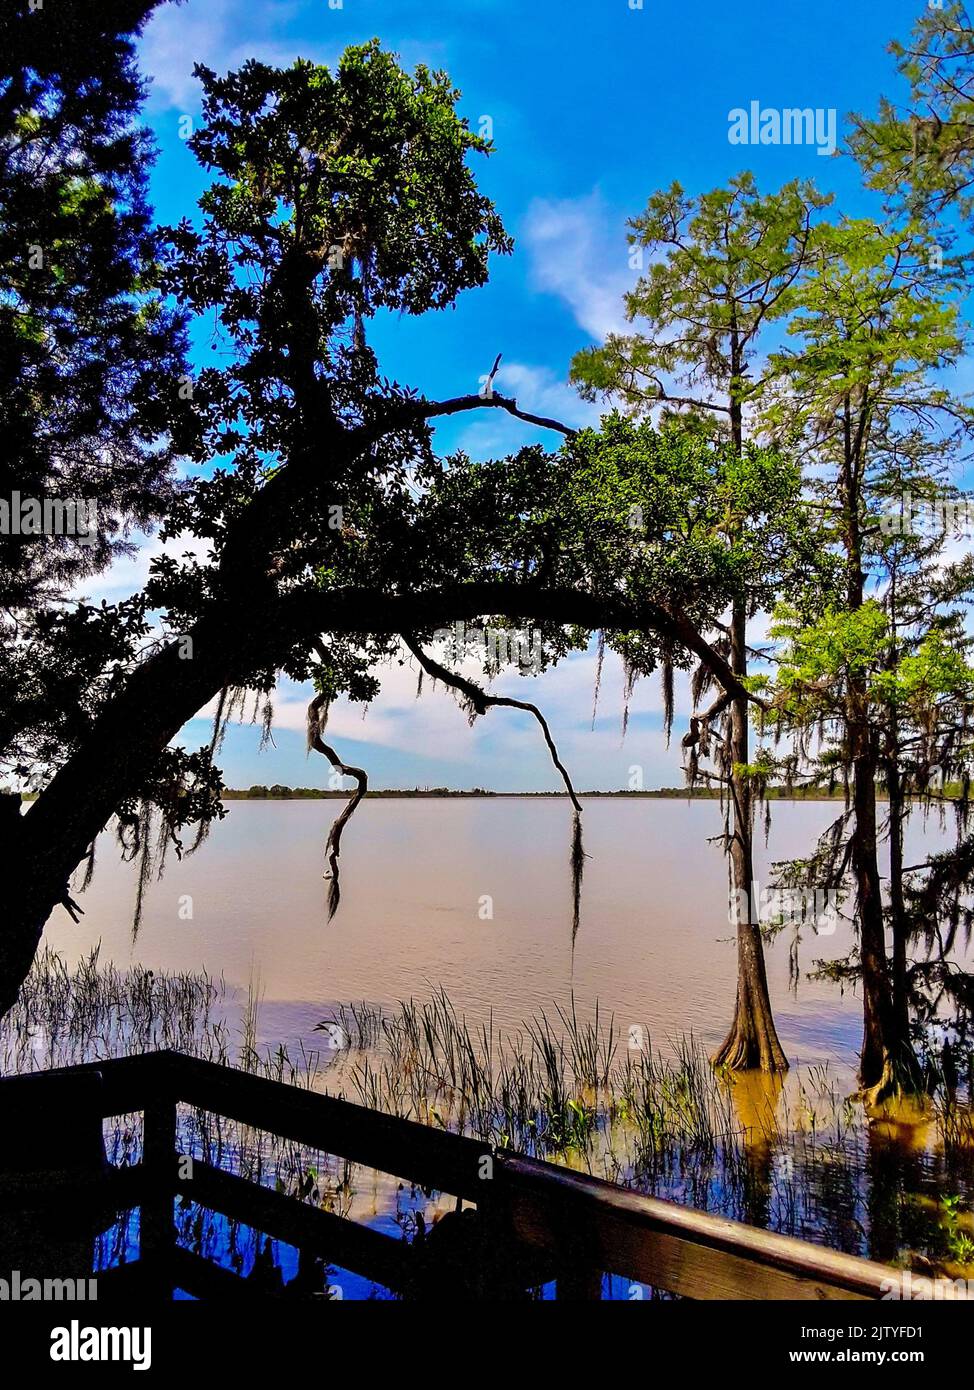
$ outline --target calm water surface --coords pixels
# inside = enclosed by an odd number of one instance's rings
[[[714,802],[591,799],[584,809],[586,861],[580,928],[573,948],[570,868],[571,810],[564,800],[504,799],[365,800],[345,831],[340,912],[327,922],[321,853],[338,802],[233,802],[200,851],[181,862],[172,855],[164,877],[150,887],[139,934],[131,935],[136,869],[121,863],[112,836],[104,835],[79,926],[59,912],[47,930],[47,944],[75,962],[100,943],[102,961],[173,971],[205,971],[228,987],[217,1000],[231,1027],[241,1024],[250,985],[262,996],[257,1042],[319,1052],[324,1036],[313,1028],[343,1003],[364,1000],[391,1013],[400,999],[424,1003],[442,988],[470,1026],[489,1020],[510,1039],[543,1010],[560,1032],[554,1005],[613,1018],[622,1033],[639,1023],[666,1054],[688,1033],[709,1049],[725,1034],[733,1012],[736,965],[723,852],[721,808]],[[830,937],[802,928],[797,986],[788,965],[795,932],[785,929],[767,952],[772,999],[782,1041],[793,1066],[786,1083],[752,1076],[717,1083],[731,1117],[717,1122],[715,1148],[688,1140],[647,1147],[630,1121],[601,1122],[588,1150],[565,1148],[557,1157],[680,1202],[890,1262],[954,1259],[941,1212],[941,1197],[962,1194],[964,1227],[974,1238],[974,1185],[966,1152],[947,1147],[928,1110],[896,1112],[876,1123],[841,1100],[852,1092],[862,1015],[854,993],[806,978],[816,959],[843,956],[851,943],[845,923]],[[328,1158],[315,1160],[316,1199],[397,1238],[413,1239],[420,1216],[429,1225],[453,1200]],[[756,875],[765,884],[774,861],[807,854],[841,809],[838,803],[774,803],[770,841],[758,849]],[[220,1217],[196,1229],[200,1212],[188,1208],[184,1238],[243,1273],[257,1257],[253,1239],[242,1256],[237,1231]],[[374,1102],[357,1089],[365,1053],[324,1053],[314,1081],[392,1109],[388,1085]],[[932,824],[911,830],[907,862],[916,862],[947,837]],[[346,1270],[329,1275],[349,1298],[386,1296]],[[112,1230],[100,1264],[113,1263],[133,1241],[127,1224]],[[296,1251],[275,1244],[275,1258],[288,1279],[296,1273]],[[210,1153],[186,1114],[185,1151]],[[822,1117],[810,1124],[809,1093],[824,1097]],[[383,1074],[395,1094],[402,1062]],[[630,1297],[624,1281],[606,1296]]]
[[[726,865],[720,846],[707,840],[721,832],[721,812],[716,802],[587,800],[584,815],[586,861],[580,931],[571,947],[570,808],[563,800],[384,799],[364,802],[344,833],[341,906],[333,922],[327,922],[321,852],[336,802],[233,802],[200,851],[180,862],[171,854],[164,877],[151,885],[139,933],[133,941],[134,869],[121,863],[110,835],[101,837],[95,879],[83,899],[86,915],[76,927],[60,912],[46,930],[48,943],[75,959],[100,940],[103,958],[173,970],[204,969],[243,992],[254,978],[265,996],[260,1023],[264,1041],[309,1039],[313,1026],[338,1002],[363,1000],[387,1007],[402,999],[426,1000],[440,986],[471,1022],[492,1017],[505,1030],[574,997],[580,1014],[598,1006],[623,1026],[641,1023],[664,1051],[675,1037],[691,1032],[707,1046],[719,1043],[732,1015],[735,983],[733,932],[727,918]],[[804,978],[816,958],[840,956],[850,944],[845,926],[828,938],[803,928],[798,990],[789,985],[790,929],[769,950],[769,982],[783,1044],[793,1062],[829,1061],[850,1078],[860,1030],[859,1003],[852,993]],[[766,882],[771,861],[805,853],[838,812],[837,803],[775,803],[769,845],[759,847],[756,871]],[[909,862],[944,836],[932,826],[914,833]]]

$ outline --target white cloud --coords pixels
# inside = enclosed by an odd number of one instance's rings
[[[393,663],[380,667],[377,673],[382,681],[382,692],[368,708],[343,700],[336,701],[330,710],[327,724],[328,736],[341,749],[341,740],[352,740],[377,747],[419,754],[426,757],[469,759],[474,751],[465,717],[450,692],[425,680],[422,697],[417,700],[417,670],[414,665]],[[282,680],[274,696],[274,728],[305,733],[307,708],[313,692],[311,686]],[[213,718],[217,704],[214,699],[196,717]]]
[[[191,112],[199,107],[200,84],[192,75],[194,63],[201,62],[220,73],[238,68],[250,57],[287,67],[299,56],[330,64],[338,54],[338,46],[324,51],[318,44],[304,40],[291,44],[280,40],[281,27],[302,9],[302,5],[277,1],[272,8],[254,6],[252,0],[190,0],[185,4],[165,4],[156,11],[143,35],[140,52],[142,70],[151,78],[150,104]]]
[[[625,335],[640,331],[638,321],[635,325],[626,318],[624,295],[635,287],[647,267],[630,267],[630,251],[623,218],[610,213],[597,189],[586,197],[556,201],[536,200],[530,207],[523,237],[531,257],[533,286],[557,296],[569,307],[579,325],[599,344],[611,334]],[[685,382],[678,373],[659,372],[660,382],[668,395],[685,395]],[[701,400],[713,399],[716,394],[697,382],[690,393]],[[615,402],[612,397],[602,406],[602,414]],[[671,332],[679,333],[679,326],[675,324]]]
[[[595,339],[601,341],[611,332],[627,331],[623,297],[639,276],[629,265],[629,253],[622,220],[611,215],[597,189],[585,198],[558,200],[535,200],[529,208],[522,238],[531,256],[533,284],[538,288],[558,296],[569,306],[580,326]]]
[[[595,408],[581,399],[575,389],[555,375],[550,369],[517,362],[504,363],[503,359],[496,378],[497,387],[504,395],[515,396],[521,409],[531,413],[549,416],[576,427],[589,423],[597,414]]]
[[[411,657],[401,666],[396,661],[379,669],[383,689],[364,715],[362,706],[338,699],[329,712],[328,735],[341,753],[343,740],[414,754],[429,760],[452,759],[458,763],[486,765],[500,755],[506,764],[531,763],[542,773],[549,760],[540,730],[528,715],[505,709],[493,710],[471,726],[451,691],[424,678],[422,696],[416,698],[418,669]],[[506,672],[488,687],[492,692],[532,702],[542,710],[560,750],[578,760],[617,759],[623,744],[624,677],[619,657],[607,652],[603,668],[595,729],[591,728],[597,662],[594,647],[587,652],[574,654],[537,678]],[[304,733],[311,687],[282,680],[274,698],[274,728]],[[631,723],[637,714],[658,714],[663,707],[658,678],[638,682],[629,703],[631,726],[625,745],[628,761],[638,761],[639,743],[648,737],[654,746],[661,743],[659,732],[637,735]],[[677,675],[677,709],[689,708],[685,676]],[[460,668],[469,677],[483,684],[483,670],[470,660]],[[217,701],[211,701],[197,717],[213,718]]]

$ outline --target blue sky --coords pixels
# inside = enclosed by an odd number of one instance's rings
[[[474,390],[498,352],[505,354],[497,386],[529,409],[580,424],[594,415],[565,383],[571,355],[622,322],[621,295],[636,277],[628,264],[624,220],[642,209],[651,192],[678,179],[691,194],[718,186],[745,167],[768,189],[796,176],[815,179],[848,212],[868,211],[851,161],[820,156],[814,146],[735,146],[728,141],[728,112],[758,99],[762,107],[836,108],[840,124],[848,110],[874,111],[879,94],[900,90],[886,44],[909,33],[923,0],[871,0],[803,6],[765,0],[731,6],[720,0],[676,4],[669,0],[574,0],[452,0],[315,0],[191,0],[162,6],[140,44],[143,69],[152,80],[147,114],[161,151],[151,179],[155,208],[163,222],[183,217],[205,182],[180,133],[181,117],[199,118],[199,89],[190,72],[196,59],[224,72],[252,56],[284,65],[299,56],[330,64],[346,45],[377,36],[406,62],[445,68],[462,91],[461,110],[475,128],[488,116],[497,153],[477,162],[480,185],[495,201],[516,243],[513,257],[495,260],[490,285],[463,297],[456,309],[380,326],[372,338],[385,373],[434,396]],[[415,696],[415,672],[396,666],[389,672],[382,695],[363,718],[361,707],[335,709],[330,728],[346,760],[368,766],[374,787],[440,785],[519,790],[557,786],[537,731],[524,715],[494,710],[473,729],[445,691]],[[625,745],[621,740],[621,675],[610,659],[604,676],[598,716],[592,729],[593,656],[589,653],[537,679],[507,679],[501,686],[542,703],[578,787],[625,787],[637,765],[647,786],[680,783],[678,744],[667,752],[662,735],[660,691],[650,681],[636,688]],[[229,730],[221,761],[228,783],[325,784],[324,760],[308,763],[301,729],[307,694],[291,686],[279,693],[274,748],[258,753],[259,731],[246,725]],[[486,458],[543,436],[496,412],[441,429],[439,442]],[[105,592],[116,597],[135,588],[156,545],[150,540],[136,561],[111,574]],[[198,747],[209,726],[200,718],[184,730],[183,741]]]

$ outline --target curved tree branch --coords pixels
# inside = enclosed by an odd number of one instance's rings
[[[461,582],[406,594],[389,594],[374,589],[300,590],[281,599],[281,619],[297,632],[364,632],[392,636],[408,631],[440,627],[459,620],[494,614],[581,626],[591,631],[605,629],[625,632],[652,631],[684,647],[699,658],[726,692],[764,708],[766,702],[745,687],[725,659],[701,634],[683,613],[646,600],[630,598],[623,593],[599,594],[564,586],[552,586],[520,581],[501,580]]]
[[[323,876],[330,881],[328,905],[328,921],[333,918],[340,902],[340,876],[339,863],[341,838],[344,828],[368,790],[368,776],[364,770],[344,763],[334,749],[323,741],[321,734],[327,716],[328,700],[320,693],[309,704],[307,714],[307,727],[308,747],[322,754],[342,775],[354,778],[357,783],[357,789],[331,827],[325,847],[328,868]]]
[[[541,727],[553,764],[561,776],[574,809],[571,858],[573,900],[572,945],[573,949],[579,926],[582,878],[585,858],[582,840],[581,823],[582,806],[576,794],[567,770],[561,761],[547,722],[538,707],[531,703],[507,697],[489,695],[482,687],[444,666],[424,651],[414,636],[404,631],[401,635],[406,646],[432,678],[441,681],[461,695],[465,706],[475,715],[484,715],[490,707],[502,707],[519,709],[532,714]]]
[[[406,631],[400,635],[406,646],[432,678],[439,680],[462,695],[464,703],[476,715],[484,715],[490,707],[516,708],[532,714],[541,727],[553,763],[561,776],[576,812],[581,813],[582,807],[574,790],[570,777],[559,756],[548,725],[541,712],[534,704],[509,697],[493,696],[475,683],[455,672],[451,671],[426,653],[419,644],[416,638]]]
[[[361,449],[397,429],[411,424],[480,409],[500,409],[528,424],[555,431],[570,439],[577,435],[578,430],[554,418],[534,414],[520,409],[515,398],[507,397],[492,390],[489,377],[483,393],[469,394],[440,401],[421,399],[400,402],[384,409],[381,419],[350,430],[347,438],[354,448]]]

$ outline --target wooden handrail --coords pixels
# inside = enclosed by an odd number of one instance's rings
[[[171,1073],[179,1100],[254,1128],[422,1185],[473,1201],[482,1200],[485,1186],[479,1175],[484,1159],[491,1157],[491,1148],[486,1144],[328,1096],[192,1058],[171,1054]]]
[[[142,1186],[131,1176],[115,1184],[115,1191],[141,1195],[153,1271],[175,1256],[172,1241],[172,1200],[178,1191],[205,1206],[394,1289],[408,1288],[413,1251],[405,1243],[196,1161],[193,1179],[177,1182],[175,1162],[176,1104],[184,1103],[277,1136],[475,1203],[500,1247],[556,1274],[561,1296],[598,1298],[603,1271],[691,1298],[798,1299],[878,1299],[888,1294],[898,1273],[887,1266],[635,1192],[551,1163],[491,1150],[485,1143],[169,1050],[64,1069],[62,1073],[96,1070],[103,1076],[97,1102],[104,1117],[142,1110],[146,1115],[146,1150]],[[232,1290],[232,1280],[218,1280],[211,1287]]]
[[[498,1167],[501,1201],[511,1226],[522,1242],[554,1255],[568,1246],[579,1266],[610,1272],[687,1297],[705,1299],[880,1299],[898,1273],[881,1264],[619,1187],[614,1184],[527,1157],[500,1155]]]

